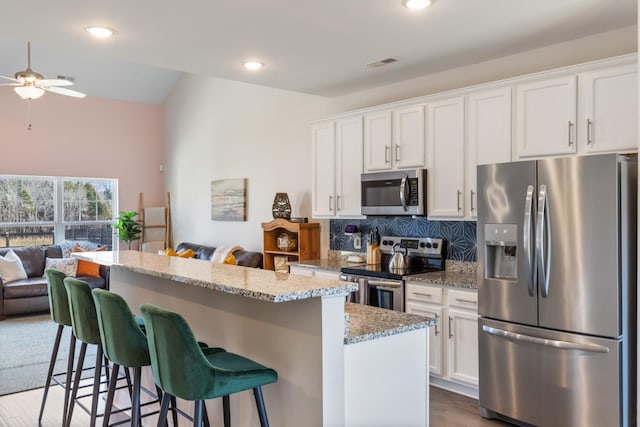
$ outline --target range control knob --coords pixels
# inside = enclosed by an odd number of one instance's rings
[[[437,249],[439,245],[437,244],[439,243],[433,243],[432,247],[435,249]]]
[[[433,245],[429,242],[427,242],[426,245],[427,248],[431,248],[432,246]]]
[[[421,247],[419,248],[425,248],[425,246],[426,246],[424,242],[420,242],[419,246]]]
[[[387,245],[388,243],[388,241],[387,240],[383,240],[382,243],[382,245]]]

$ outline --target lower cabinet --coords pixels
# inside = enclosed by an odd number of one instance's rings
[[[407,282],[405,293],[405,305],[407,313],[433,317],[438,320],[438,326],[430,329],[430,353],[429,366],[432,385],[475,398],[478,398],[478,380],[477,291],[413,282]]]

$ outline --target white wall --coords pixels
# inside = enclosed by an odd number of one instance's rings
[[[238,244],[250,250],[262,251],[262,235],[261,222],[272,220],[271,207],[276,192],[288,192],[292,205],[292,216],[311,216],[311,154],[309,121],[327,113],[325,98],[205,76],[185,75],[178,83],[165,104],[165,150],[164,179],[166,188],[171,194],[174,244],[186,241],[217,246]],[[248,177],[248,213],[246,222],[211,221],[210,186],[212,180]]]

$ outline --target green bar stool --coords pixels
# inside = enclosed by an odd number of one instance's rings
[[[242,391],[253,389],[261,427],[269,427],[261,386],[277,382],[277,372],[242,356],[232,353],[199,346],[187,322],[180,314],[148,304],[143,304],[140,308],[145,324],[153,374],[155,382],[164,392],[158,425],[163,425],[166,421],[170,396],[175,396],[182,399],[194,402],[194,410],[193,425],[198,427],[202,426],[203,416],[204,400],[223,397],[224,427],[230,427],[229,395]]]
[[[49,300],[51,318],[58,326],[57,332],[52,352],[39,415],[39,423],[42,419],[49,389],[52,381],[65,386],[64,403],[62,425],[66,425],[67,411],[69,404],[69,398],[71,387],[76,338],[72,333],[70,339],[68,360],[65,380],[63,384],[59,382],[55,376],[60,374],[53,373],[64,328],[73,326],[69,309],[67,293],[63,281],[67,274],[58,270],[52,269],[48,269],[44,271],[47,279],[48,296]]]
[[[87,345],[92,344],[97,346],[92,401],[90,413],[90,427],[96,426],[97,408],[100,388],[103,352],[95,305],[92,297],[90,284],[72,277],[65,277],[64,284],[67,292],[72,323],[72,330],[76,338],[82,342],[74,380],[66,425],[69,427],[78,391]]]
[[[120,367],[133,368],[134,376],[131,409],[131,427],[137,426],[141,418],[140,412],[141,376],[142,367],[151,365],[146,336],[141,328],[140,322],[135,318],[128,305],[120,296],[112,292],[101,289],[93,289],[92,294],[96,309],[97,319],[104,353],[113,364],[111,379],[109,385],[104,415],[103,426],[108,426],[117,382],[117,376]],[[174,411],[174,425],[177,425],[176,411]],[[160,388],[157,396],[161,397]]]

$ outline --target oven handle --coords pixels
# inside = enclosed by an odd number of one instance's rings
[[[367,281],[369,286],[374,286],[378,287],[380,286],[384,286],[392,288],[401,288],[402,286],[402,282],[397,281],[393,281],[375,280],[368,279]]]

